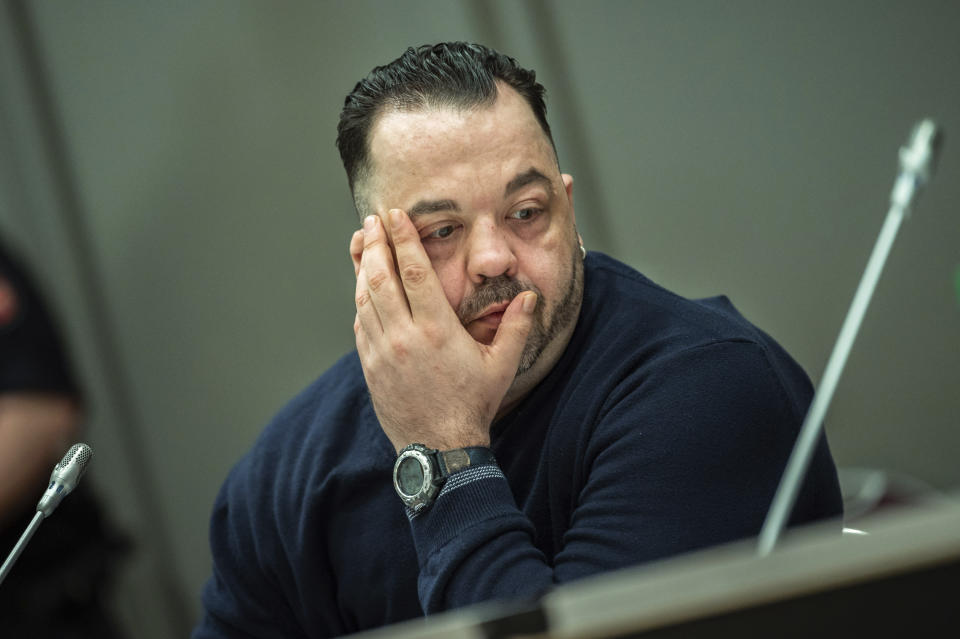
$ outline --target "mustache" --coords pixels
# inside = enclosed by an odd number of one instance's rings
[[[504,302],[509,302],[522,292],[532,290],[540,296],[540,292],[536,287],[528,286],[517,280],[502,275],[487,280],[470,295],[462,300],[456,311],[459,320],[465,325],[476,317],[483,310],[492,305]],[[538,304],[538,309],[542,306]]]

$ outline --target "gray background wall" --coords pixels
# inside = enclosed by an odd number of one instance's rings
[[[175,3],[5,2],[0,14],[0,228],[34,263],[60,311],[93,400],[87,435],[97,454],[89,476],[109,502],[115,519],[135,537],[139,547],[123,572],[116,606],[137,637],[183,637],[199,612],[198,593],[210,570],[206,534],[208,511],[223,477],[279,406],[352,346],[352,273],[346,249],[355,219],[333,140],[342,97],[369,68],[394,58],[408,45],[447,39],[483,40],[534,68],[546,86],[563,169],[575,175],[578,220],[588,248],[610,252],[685,296],[723,293],[790,350],[817,381],[885,214],[899,148],[914,121],[929,114],[949,133],[939,173],[897,241],[830,411],[828,432],[839,465],[885,468],[948,490],[959,485],[960,300],[953,284],[959,268],[960,5],[956,2],[527,2]]]

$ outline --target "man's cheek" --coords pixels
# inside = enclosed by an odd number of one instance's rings
[[[449,265],[437,260],[431,259],[431,265],[440,283],[446,298],[452,309],[456,312],[465,296],[462,290],[462,284],[463,280],[462,276],[453,269],[449,268]]]

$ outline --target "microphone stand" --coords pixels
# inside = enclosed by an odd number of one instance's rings
[[[822,429],[822,423],[849,354],[902,220],[909,215],[911,203],[920,187],[929,181],[942,135],[931,120],[925,119],[914,128],[909,145],[900,149],[901,170],[891,193],[891,205],[832,352],[819,387],[814,396],[759,536],[757,554],[764,558],[772,551],[790,515]]]
[[[0,584],[2,584],[20,555],[23,551],[44,518],[44,513],[37,511],[26,529],[3,564],[0,568]]]

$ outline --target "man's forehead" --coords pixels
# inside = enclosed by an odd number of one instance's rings
[[[542,176],[556,174],[556,162],[551,143],[523,98],[510,88],[501,90],[496,102],[460,110],[448,106],[419,108],[415,110],[390,109],[379,116],[371,129],[369,186],[376,190],[395,189],[402,185],[427,187],[432,180],[455,179],[459,172],[460,177],[490,180],[492,174],[496,176],[488,186],[502,189],[519,174],[533,167]]]
[[[370,151],[375,162],[380,156],[390,153],[397,144],[412,146],[443,143],[445,138],[455,146],[466,146],[474,142],[492,141],[498,137],[509,139],[519,134],[540,138],[549,145],[549,140],[536,118],[531,107],[517,91],[498,81],[496,100],[465,106],[459,106],[441,102],[427,102],[423,105],[410,108],[386,105],[373,121],[368,141]]]

